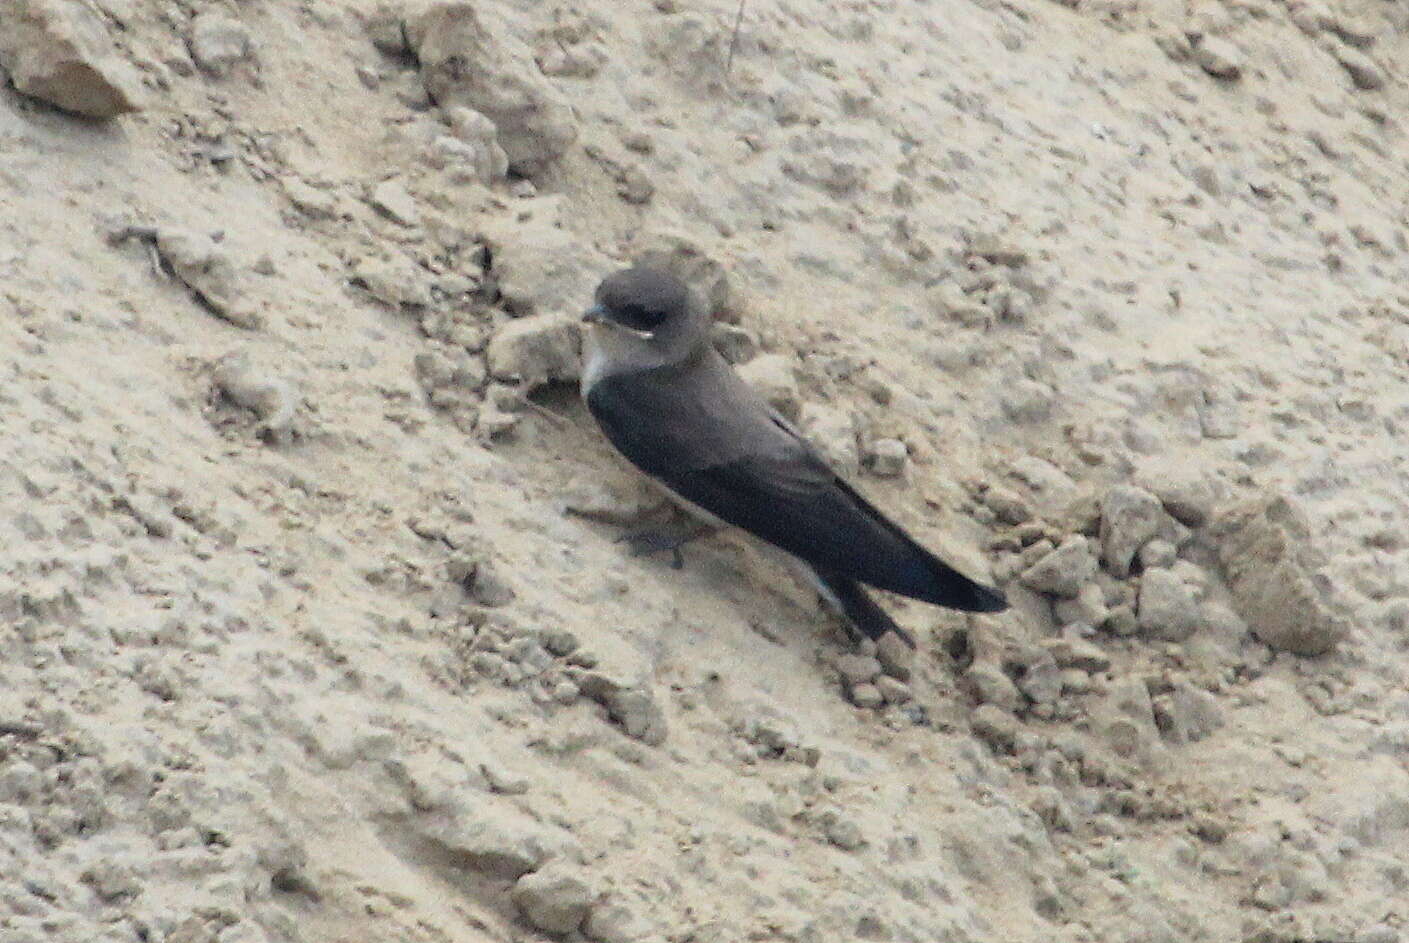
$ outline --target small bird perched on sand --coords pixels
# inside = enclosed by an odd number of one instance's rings
[[[734,525],[802,560],[810,569],[820,589],[860,633],[875,640],[892,631],[913,647],[913,641],[866,592],[862,584],[956,610],[993,613],[1007,608],[1003,593],[965,577],[924,548],[844,482],[797,431],[736,374],[710,342],[710,313],[683,281],[660,269],[638,265],[603,279],[583,319],[587,324],[581,391],[588,408],[612,444],[636,466],[706,518]],[[659,549],[676,549],[677,544],[661,543]]]

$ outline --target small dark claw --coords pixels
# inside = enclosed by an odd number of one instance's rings
[[[631,556],[647,556],[662,552],[670,552],[672,556],[671,567],[676,570],[683,568],[684,558],[680,548],[702,535],[701,531],[689,533],[669,533],[651,530],[644,530],[624,534],[615,540],[619,543],[628,543]]]

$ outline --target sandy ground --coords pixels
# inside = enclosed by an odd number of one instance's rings
[[[87,26],[100,70],[60,76],[118,117],[78,118],[39,100],[13,42],[0,56],[16,84],[0,94],[0,527],[0,940],[218,943],[587,939],[599,941],[1356,941],[1409,940],[1409,464],[1409,261],[1404,69],[1409,13],[1401,3],[749,0],[729,66],[733,0],[477,2],[478,22],[356,2],[16,0],[0,11],[0,33],[28,14]],[[720,339],[877,502],[929,544],[1008,587],[1014,609],[982,620],[887,599],[921,644],[911,662],[856,647],[777,562],[736,536],[688,547],[683,569],[623,554],[620,525],[646,498],[575,399],[572,319],[604,273],[660,246],[727,280]]]

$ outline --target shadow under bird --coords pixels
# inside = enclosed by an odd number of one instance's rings
[[[610,442],[634,465],[707,518],[733,525],[799,558],[810,568],[820,589],[860,633],[875,640],[892,631],[913,647],[914,642],[865,591],[866,585],[951,609],[973,612],[999,612],[1008,606],[1002,592],[967,578],[918,543],[841,479],[802,435],[732,370],[710,341],[711,316],[702,301],[681,280],[660,269],[636,265],[604,278],[587,313],[582,391],[586,405]]]

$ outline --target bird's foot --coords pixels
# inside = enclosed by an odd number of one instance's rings
[[[628,544],[632,556],[646,556],[662,552],[672,553],[672,569],[681,569],[684,563],[681,548],[685,545],[710,532],[711,528],[701,527],[690,531],[673,533],[655,530],[644,530],[627,533],[618,538],[616,542],[624,542]]]

